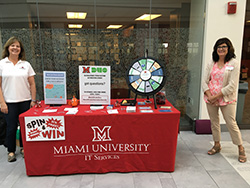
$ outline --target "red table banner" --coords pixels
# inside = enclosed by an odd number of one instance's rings
[[[152,103],[140,106],[136,106],[136,112],[127,114],[125,106],[116,107],[118,114],[108,114],[106,108],[97,110],[90,110],[90,106],[78,105],[78,112],[74,115],[68,115],[64,109],[71,106],[65,105],[58,107],[52,107],[42,104],[42,108],[33,108],[26,112],[20,115],[20,119],[21,129],[25,154],[26,175],[59,175],[64,174],[87,173],[123,172],[142,171],[161,171],[170,172],[174,171],[178,131],[179,126],[180,112],[173,107],[167,100],[165,105],[159,106],[155,110]],[[29,135],[30,128],[33,124],[33,129],[37,129],[40,122],[40,118],[42,130],[38,129],[44,134],[37,136],[40,140],[29,141],[25,135]],[[140,109],[146,109],[152,109],[152,113],[142,113]],[[49,112],[43,110],[46,109],[56,109],[56,112]],[[56,132],[63,126],[60,125],[64,125],[65,131]],[[50,133],[53,140],[47,139]],[[137,100],[143,103],[143,98]],[[115,105],[115,99],[110,102]],[[49,125],[48,121],[50,124],[53,117],[53,123]]]

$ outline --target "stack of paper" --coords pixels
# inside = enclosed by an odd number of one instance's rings
[[[107,110],[108,114],[118,114],[118,110],[117,109],[113,109],[111,110]]]
[[[155,111],[151,110],[140,110],[141,113],[153,113]]]
[[[78,112],[78,108],[65,108],[64,111],[69,111],[65,114],[76,114]]]
[[[148,106],[144,107],[139,107],[140,110],[146,110],[151,109],[151,106]]]
[[[97,110],[104,109],[104,106],[90,106],[90,109],[93,110]]]
[[[127,106],[126,111],[128,113],[132,112],[136,112],[136,106]]]
[[[57,112],[57,109],[45,109],[41,112],[46,113],[50,113]]]

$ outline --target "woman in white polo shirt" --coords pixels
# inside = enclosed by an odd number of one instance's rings
[[[20,114],[26,111],[31,107],[35,105],[36,93],[35,79],[34,78],[35,73],[29,62],[25,61],[25,54],[23,46],[19,39],[12,37],[5,43],[2,58],[3,58],[0,62],[0,106],[1,110],[5,115],[7,123],[6,142],[8,153],[8,161],[11,162],[16,161],[16,154],[15,156],[16,148],[16,135],[18,124],[19,119],[18,118]],[[20,152],[24,157],[24,151],[22,148],[22,140],[20,134],[20,146],[21,148]]]

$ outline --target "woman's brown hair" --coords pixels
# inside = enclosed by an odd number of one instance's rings
[[[3,52],[2,53],[2,58],[9,57],[9,49],[8,51],[9,46],[16,42],[19,42],[21,50],[18,58],[20,60],[25,60],[25,53],[23,45],[21,41],[16,37],[10,37],[12,38],[8,38],[10,39],[5,43]]]
[[[225,58],[225,62],[223,63],[225,63],[231,60],[231,59],[236,57],[235,53],[234,53],[235,51],[231,41],[227,38],[221,38],[217,40],[213,48],[213,54],[212,52],[213,61],[216,62],[219,60],[219,56],[217,52],[217,50],[218,46],[225,43],[226,44],[228,48],[228,52]]]

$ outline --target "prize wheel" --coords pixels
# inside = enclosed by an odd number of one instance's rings
[[[166,72],[164,67],[160,62],[153,58],[149,57],[143,57],[133,61],[128,70],[126,76],[127,82],[130,89],[136,94],[146,96],[154,95],[155,94],[162,89],[165,83],[166,79]]]

